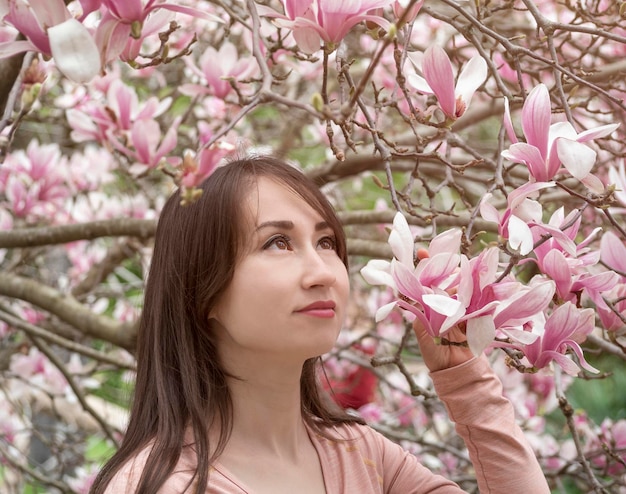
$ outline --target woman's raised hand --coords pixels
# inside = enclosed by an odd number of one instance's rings
[[[466,344],[466,337],[464,331],[457,326],[455,326],[446,333],[442,343],[435,342],[432,336],[428,334],[422,324],[416,319],[413,324],[413,328],[418,340],[424,362],[431,372],[437,371],[453,367],[461,364],[473,358],[474,355]]]

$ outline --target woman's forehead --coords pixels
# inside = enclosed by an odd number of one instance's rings
[[[290,186],[279,181],[264,177],[260,177],[248,192],[242,212],[243,234],[247,235],[255,231],[264,223],[278,224],[289,222],[300,224],[304,221],[310,221],[315,224],[317,229],[320,224],[324,224],[326,228],[334,229],[332,220],[328,216],[327,212],[319,203],[316,197],[311,194],[307,194],[308,197],[304,197]]]

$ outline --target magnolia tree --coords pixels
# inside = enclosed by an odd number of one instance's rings
[[[449,346],[448,329],[460,325],[474,354],[486,354],[500,377],[555,492],[626,492],[626,420],[617,415],[593,419],[567,396],[572,383],[585,379],[598,386],[626,360],[626,173],[624,167],[626,2],[611,0],[506,0],[502,1],[426,0],[215,0],[0,0],[0,415],[0,491],[21,492],[30,487],[48,492],[86,492],[98,467],[121,441],[134,370],[133,352],[144,277],[150,258],[155,224],[164,200],[177,187],[182,187],[184,204],[197,199],[199,183],[235,155],[273,153],[302,168],[328,194],[345,226],[352,263],[353,306],[335,351],[324,357],[324,383],[333,385],[335,400],[417,455],[425,465],[475,492],[471,463],[431,386],[410,327],[416,317],[438,343]]]

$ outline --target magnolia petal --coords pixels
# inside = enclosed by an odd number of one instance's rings
[[[544,161],[548,155],[549,129],[550,129],[551,113],[550,97],[547,87],[543,84],[538,84],[529,94],[523,106],[522,113],[522,127],[528,144],[537,148]]]
[[[508,328],[506,329],[501,329],[502,333],[514,340],[524,345],[529,345],[535,342],[539,337],[539,335],[531,332],[512,328]]]
[[[437,235],[429,244],[429,250],[432,254],[447,253],[459,253],[460,245],[462,235],[462,231],[458,228],[452,228]]]
[[[379,322],[385,319],[392,311],[395,307],[397,305],[395,301],[390,303],[389,303],[382,306],[376,311],[375,318],[375,322]]]
[[[360,273],[367,283],[371,285],[384,285],[395,288],[395,283],[391,274],[391,266],[388,261],[380,260],[371,260],[361,269]]]
[[[587,338],[595,329],[595,310],[591,308],[586,308],[584,309],[579,309],[579,318],[578,325],[571,339],[577,343],[583,343]]]
[[[503,123],[509,139],[513,144],[518,142],[518,140],[514,128],[510,112],[510,104],[508,98],[504,97],[504,108],[505,110],[503,119]]]
[[[492,193],[488,193],[483,196],[479,207],[482,218],[486,221],[498,223],[500,222],[500,215],[497,209],[491,204],[489,202],[492,196]]]
[[[559,228],[555,228],[547,224],[535,224],[534,227],[547,233],[551,235],[554,240],[559,244],[564,251],[572,257],[576,257],[576,245],[572,239],[565,233]]]
[[[393,221],[393,228],[390,234],[388,241],[394,255],[399,261],[407,266],[414,267],[414,240],[407,221],[403,214],[397,211]]]
[[[307,54],[314,54],[320,49],[322,40],[318,32],[314,29],[306,27],[301,27],[293,30],[293,35],[294,39],[301,51]]]
[[[68,78],[79,83],[86,83],[99,74],[101,67],[99,51],[93,38],[85,26],[77,20],[72,18],[54,26],[48,28],[51,51],[58,69]]]
[[[599,370],[589,364],[584,357],[582,350],[578,344],[574,342],[567,342],[568,345],[576,355],[581,366],[586,370],[593,373],[599,373]]]
[[[475,266],[474,271],[478,273],[479,288],[482,290],[489,284],[495,281],[498,268],[499,258],[500,251],[498,247],[491,247],[482,251],[478,258],[477,266]]]
[[[433,91],[424,78],[416,74],[412,74],[407,75],[407,80],[410,85],[418,92],[424,94],[431,95],[435,93]]]
[[[572,289],[575,290],[579,288],[601,292],[609,291],[614,288],[619,281],[619,277],[616,272],[608,271],[597,273],[597,274],[581,277],[577,283],[573,284]]]
[[[440,286],[441,283],[451,276],[458,267],[460,262],[460,254],[441,253],[420,261],[415,272],[421,284],[428,287]]]
[[[528,167],[530,175],[538,182],[545,182],[553,177],[549,176],[548,177],[546,161],[537,147],[526,143],[518,142],[510,146],[508,150],[504,150],[501,154],[504,158],[516,162],[525,164]]]
[[[414,315],[416,320],[418,320],[430,336],[435,337],[439,336],[439,332],[433,328],[429,321],[426,317],[421,309],[412,305],[408,304],[402,300],[397,301],[398,306],[403,309]]]
[[[525,199],[533,195],[540,190],[551,187],[555,186],[555,182],[527,182],[527,183],[518,188],[514,190],[509,194],[507,199],[510,209],[513,210],[517,208]]]
[[[577,140],[578,135],[575,129],[571,123],[567,121],[557,122],[550,126],[549,138],[549,142],[553,144],[558,138],[563,138],[571,140]]]
[[[461,302],[446,295],[434,294],[426,294],[422,296],[422,302],[436,312],[447,317],[454,316],[461,309],[463,309]]]
[[[588,175],[581,179],[580,180],[589,190],[597,194],[601,194],[605,191],[605,187],[603,182],[596,176],[592,174],[588,174]]]
[[[481,355],[488,346],[492,343],[495,338],[495,327],[492,315],[490,315],[475,318],[468,320],[466,326],[466,332],[468,344],[470,349],[475,356]]]
[[[545,357],[549,357],[553,360],[569,375],[574,377],[577,376],[580,371],[580,368],[572,359],[565,355],[559,353],[557,352],[549,351],[544,353]],[[546,364],[546,366],[549,362],[549,359]]]
[[[561,348],[565,340],[571,339],[571,336],[576,333],[579,326],[581,315],[580,310],[573,303],[567,302],[556,307],[546,322],[545,327],[545,332],[542,338],[543,348],[547,349],[558,350]]]
[[[567,139],[559,138],[556,142],[558,156],[565,167],[575,178],[581,180],[589,174],[595,163],[597,154],[594,150],[583,144],[573,141]]]
[[[458,324],[465,314],[465,307],[460,303],[459,306],[455,312],[451,316],[447,316],[444,320],[439,323],[439,333],[441,334],[446,332]],[[430,315],[432,319],[436,319],[436,316],[440,313],[434,312]]]
[[[423,71],[424,77],[430,87],[436,96],[440,106],[444,113],[451,118],[455,118],[456,98],[455,94],[454,77],[450,60],[444,49],[437,45],[431,45],[426,50],[424,54],[423,65]]]
[[[426,290],[425,289],[416,277],[412,269],[392,258],[391,267],[391,271],[395,285],[400,293],[412,300],[419,301]]]
[[[511,325],[511,321],[526,321],[536,314],[544,310],[551,301],[555,290],[555,285],[553,281],[544,281],[528,289],[520,291],[519,288],[516,293],[507,300],[503,300],[501,305],[496,310],[494,320],[497,329],[507,324]]]
[[[16,54],[21,53],[28,51],[37,51],[37,49],[31,41],[27,40],[17,40],[8,42],[0,43],[0,59],[7,58],[11,57]]]
[[[460,97],[465,104],[467,109],[475,92],[484,82],[487,76],[488,70],[487,64],[481,56],[477,55],[470,59],[461,72],[458,78],[455,91],[457,97]]]
[[[543,207],[540,202],[526,198],[512,211],[513,214],[523,221],[529,224],[534,222],[541,223],[543,215]]]
[[[621,125],[619,124],[609,124],[602,126],[598,127],[584,131],[579,134],[576,139],[579,142],[586,142],[594,139],[599,138],[605,137],[609,135]]]
[[[137,153],[137,158],[140,163],[151,166],[152,164],[152,158],[156,151],[161,137],[161,130],[159,124],[154,120],[140,120],[135,122],[131,131],[131,139]]]
[[[602,237],[600,246],[601,258],[602,262],[611,268],[622,273],[626,273],[626,246],[622,240],[617,235],[611,231],[607,231]]]
[[[572,274],[566,259],[564,255],[558,250],[552,248],[545,256],[542,263],[542,271],[546,274],[555,282],[558,295],[564,300],[569,293],[572,283]]]
[[[525,255],[532,251],[534,243],[532,233],[528,225],[523,221],[514,215],[511,215],[508,223],[508,243],[512,249],[518,251],[521,255]]]

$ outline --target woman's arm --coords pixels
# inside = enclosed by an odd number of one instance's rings
[[[469,349],[463,346],[438,345],[417,322],[414,327],[425,362],[429,368],[438,395],[446,406],[449,416],[466,445],[475,469],[480,493],[504,493],[508,494],[525,493],[541,494],[550,492],[547,482],[535,456],[521,429],[516,422],[512,405],[503,395],[502,384],[491,368],[485,356],[474,357]],[[460,328],[453,328],[446,336],[453,341],[464,341],[464,335]]]

